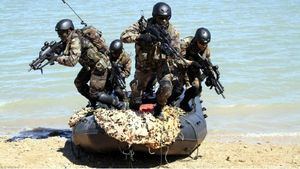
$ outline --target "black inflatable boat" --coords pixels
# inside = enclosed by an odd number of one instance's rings
[[[130,147],[133,151],[146,152],[154,153],[158,155],[190,155],[194,150],[198,148],[204,139],[207,133],[207,128],[205,119],[205,115],[203,114],[201,102],[199,97],[196,97],[191,103],[193,106],[193,111],[188,113],[184,116],[180,116],[180,132],[176,139],[176,141],[170,145],[162,148],[149,150],[149,148],[144,145],[138,144],[134,144]],[[103,153],[115,151],[124,151],[128,150],[129,146],[126,142],[121,142],[113,138],[106,134],[104,130],[95,122],[94,114],[86,117],[78,123],[72,128],[72,139],[74,144],[88,151]]]

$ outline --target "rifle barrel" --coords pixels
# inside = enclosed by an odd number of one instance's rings
[[[225,98],[225,97],[222,92],[221,94],[223,98],[224,100]]]

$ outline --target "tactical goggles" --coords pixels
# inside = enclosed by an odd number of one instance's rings
[[[58,35],[60,35],[60,36],[65,34],[68,33],[68,30],[61,30],[57,31]]]
[[[170,16],[157,16],[157,20],[169,20],[170,18]]]
[[[197,44],[203,46],[207,46],[207,43],[199,40],[198,39]]]

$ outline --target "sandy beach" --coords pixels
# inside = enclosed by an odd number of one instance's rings
[[[295,137],[262,137],[250,139],[238,138],[224,139],[217,135],[208,135],[200,147],[198,153],[198,159],[193,159],[190,157],[167,157],[168,163],[164,161],[164,157],[135,153],[133,162],[126,160],[125,155],[120,153],[108,154],[102,154],[80,153],[78,159],[74,154],[69,140],[59,137],[52,137],[45,139],[26,139],[15,142],[7,142],[8,137],[0,137],[0,168],[87,168],[91,167],[96,168],[107,168],[105,167],[122,168],[136,167],[141,168],[156,168],[160,167],[165,168],[285,168],[300,168],[300,151],[299,136]],[[191,157],[197,156],[196,150]]]

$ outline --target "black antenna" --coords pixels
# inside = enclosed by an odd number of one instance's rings
[[[81,18],[73,9],[65,0],[62,0],[62,2],[68,6],[73,12],[80,20],[82,25],[87,26],[87,25]]]

